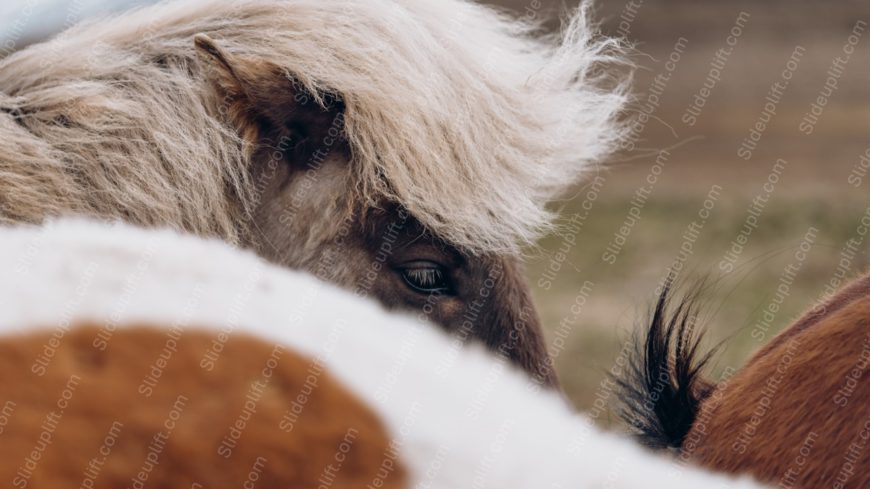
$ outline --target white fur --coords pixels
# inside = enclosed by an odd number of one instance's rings
[[[671,489],[714,487],[756,488],[749,480],[732,480],[681,467],[645,452],[624,438],[597,430],[588,419],[573,412],[558,395],[538,390],[525,376],[475,346],[457,350],[447,336],[411,317],[387,313],[378,306],[300,273],[270,266],[250,253],[239,251],[219,242],[181,236],[171,232],[75,221],[54,223],[44,227],[0,228],[0,334],[43,328],[67,328],[71,321],[84,318],[119,327],[132,320],[222,328],[259,335],[323,359],[332,373],[376,410],[402,445],[401,453],[415,487],[448,488],[471,487],[514,488],[637,489],[662,486]]]

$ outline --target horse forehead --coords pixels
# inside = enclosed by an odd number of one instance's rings
[[[297,170],[293,175],[283,194],[291,198],[297,198],[303,206],[317,209],[326,210],[332,207],[337,196],[341,196],[345,194],[350,172],[349,163],[342,156],[331,154],[326,158],[320,161],[313,159],[310,165],[306,168]]]

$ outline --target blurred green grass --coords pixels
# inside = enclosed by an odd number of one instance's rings
[[[708,184],[690,185],[678,192],[664,185],[656,190],[641,212],[641,216],[614,265],[602,261],[602,253],[626,217],[637,177],[614,172],[608,179],[562,269],[558,272],[549,291],[535,285],[547,270],[553,253],[564,246],[561,236],[549,236],[529,263],[528,274],[551,347],[563,320],[575,316],[571,308],[587,280],[595,285],[573,324],[555,363],[567,395],[581,409],[590,410],[609,369],[613,366],[626,340],[641,330],[655,298],[655,290],[678,255],[687,226],[694,221],[707,196]],[[699,281],[705,281],[699,325],[707,330],[706,347],[711,348],[722,341],[722,349],[714,362],[713,375],[727,366],[738,369],[750,354],[764,343],[754,340],[750,331],[772,298],[786,266],[795,261],[794,253],[810,225],[818,229],[818,235],[764,341],[817,301],[834,272],[844,243],[853,237],[870,201],[861,192],[845,193],[835,199],[810,192],[794,194],[783,188],[771,197],[733,272],[725,274],[716,267],[743,225],[752,194],[724,190],[698,236],[678,278],[677,296],[692,291]],[[863,252],[853,260],[850,276],[868,268],[868,254]],[[582,199],[573,199],[564,206],[563,213],[582,212]],[[759,182],[746,182],[748,188]],[[605,425],[615,420],[604,418]]]

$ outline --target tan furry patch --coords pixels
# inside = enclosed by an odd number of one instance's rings
[[[235,487],[278,488],[359,488],[375,482],[388,489],[405,486],[405,472],[377,415],[344,388],[319,363],[282,346],[236,334],[229,337],[214,331],[135,327],[116,330],[104,351],[94,347],[99,330],[92,326],[2,338],[0,346],[0,482],[21,488],[114,488],[135,487],[184,489]]]

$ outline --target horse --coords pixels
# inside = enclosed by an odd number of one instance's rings
[[[426,312],[433,322],[465,338],[474,338],[507,355],[544,383],[556,384],[522,268],[523,253],[542,233],[556,228],[546,204],[595,167],[627,134],[622,113],[628,97],[628,76],[620,41],[597,35],[584,5],[574,14],[560,38],[546,33],[535,19],[513,17],[467,0],[446,0],[435,4],[421,0],[174,0],[74,26],[49,41],[23,49],[0,60],[0,223],[38,223],[55,216],[84,216],[154,227],[167,226],[201,236],[217,237],[286,267],[307,271],[393,309]]]
[[[668,318],[668,290],[661,294],[643,345],[633,359],[629,377],[621,379],[624,417],[645,444],[656,449],[668,448],[678,453],[678,461],[729,473],[748,474],[781,488],[833,487],[839,489],[854,489],[870,487],[870,383],[862,378],[870,362],[870,274],[866,274],[813,307],[753,355],[742,369],[717,384],[702,377],[702,371],[714,352],[699,354],[702,334],[694,334],[695,315],[691,297],[678,305]]]
[[[41,489],[155,487],[170,489],[242,488],[419,488],[496,487],[507,489],[538,487],[641,489],[666,476],[670,464],[619,435],[600,431],[589,417],[576,413],[558,392],[541,386],[510,362],[479,345],[461,346],[454,337],[429,325],[425,315],[390,312],[335,285],[268,262],[249,251],[176,231],[88,221],[64,221],[0,229],[0,298],[0,478],[8,487]],[[670,485],[673,489],[706,488],[762,489],[748,478],[733,478],[690,469]],[[34,248],[49,246],[54,253],[36,260]]]

